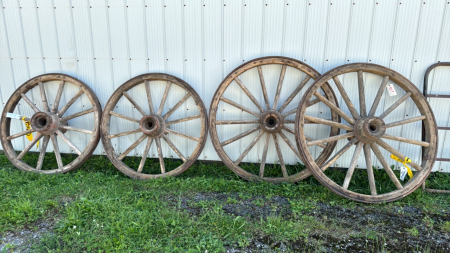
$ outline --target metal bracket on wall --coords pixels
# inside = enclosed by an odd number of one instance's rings
[[[425,74],[424,79],[424,84],[423,95],[427,98],[441,98],[439,99],[445,98],[450,99],[450,95],[429,94],[428,93],[428,78],[430,73],[434,68],[444,66],[450,67],[450,62],[442,62],[431,65],[428,69]],[[422,186],[422,189],[428,192],[433,193],[450,193],[450,190],[443,190],[426,188],[425,185],[425,181]],[[435,161],[450,162],[450,158],[436,158]],[[438,125],[437,129],[440,130],[450,130],[450,127],[439,127]],[[422,140],[424,140],[423,130],[422,132]]]

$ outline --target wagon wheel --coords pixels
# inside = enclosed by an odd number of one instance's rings
[[[31,79],[15,90],[6,104],[2,114],[1,127],[1,142],[5,153],[10,161],[18,168],[22,170],[47,174],[63,173],[75,169],[84,163],[94,151],[100,139],[100,128],[101,106],[95,94],[87,85],[73,77],[62,74],[45,74]],[[73,160],[65,165],[61,156],[61,151],[74,152],[78,156]],[[48,143],[51,140],[56,160],[56,164],[50,162],[45,156],[49,149]],[[30,151],[40,152],[36,166],[30,164],[33,159],[27,159]],[[32,126],[24,130],[24,122]],[[35,146],[40,142],[39,149]],[[20,151],[17,155],[16,150]]]
[[[107,155],[117,169],[130,177],[138,179],[147,179],[178,175],[190,167],[196,160],[204,147],[208,130],[206,109],[200,97],[191,86],[182,80],[170,75],[158,73],[151,73],[138,76],[129,80],[119,87],[113,94],[106,105],[102,118],[102,141]],[[164,147],[167,151],[172,150],[182,162],[179,166],[171,170],[165,166],[164,157],[170,156],[164,153]],[[145,165],[153,143],[155,143],[159,163],[156,170]],[[143,150],[138,167],[126,163],[124,158],[134,150]],[[127,148],[121,153],[112,140],[132,139],[132,145],[126,144]],[[117,111],[122,99],[124,103],[122,107],[133,108],[132,114],[125,115]],[[122,127],[126,123],[131,124],[131,131],[125,131]],[[111,129],[115,125],[121,129],[116,133],[112,133]],[[182,109],[186,104],[191,104],[194,110]],[[145,148],[141,149],[137,148],[142,142],[142,148],[145,140]],[[161,101],[156,108],[154,102]],[[117,124],[113,123],[112,118],[116,119]],[[143,109],[144,103],[148,109]],[[169,101],[173,103],[171,108]],[[187,153],[190,149],[193,152]],[[179,98],[174,98],[179,94]]]
[[[233,171],[238,175],[247,180],[262,180],[273,183],[294,182],[304,179],[310,175],[309,171],[300,166],[293,166],[287,167],[284,160],[288,153],[303,160],[299,152],[288,137],[293,138],[294,120],[287,118],[297,112],[294,104],[292,110],[285,110],[307,84],[320,76],[318,72],[309,66],[294,59],[283,57],[265,57],[253,60],[238,67],[227,76],[218,88],[212,100],[210,111],[210,134],[213,145],[222,161]],[[244,159],[258,143],[263,150],[256,153],[260,161],[259,169],[240,165]],[[275,83],[269,83],[263,68],[282,68],[273,77],[273,82],[278,82],[272,104],[269,98],[268,90],[275,87]],[[319,147],[323,148],[317,160],[319,164],[326,160],[334,149],[335,143],[331,142]],[[324,95],[329,103],[338,106],[334,93],[327,83],[322,88]],[[232,110],[237,108],[244,113],[241,119],[232,119],[237,113],[227,115],[218,107],[232,105]],[[228,139],[219,137],[231,132],[232,126],[241,126],[240,133]],[[268,164],[271,159],[267,159],[268,149],[272,149],[273,157],[278,158],[280,167],[276,167],[276,159],[273,166]],[[243,95],[247,101],[248,107],[237,102],[232,91]],[[293,86],[282,85],[286,82],[285,76],[288,71],[298,75],[291,79]],[[243,77],[252,73],[256,84],[246,86]],[[232,152],[236,153],[236,148],[239,149],[238,140],[242,142],[246,148],[233,158]],[[280,96],[282,88],[290,91],[285,100],[281,100]],[[340,122],[338,114],[331,112],[330,118],[334,122]],[[325,134],[330,133],[331,136],[337,134],[339,129],[335,127],[329,129]],[[309,102],[308,106],[313,106],[321,101],[316,99]],[[287,144],[286,151],[282,153],[281,142]],[[252,88],[257,91],[250,92]],[[227,96],[227,91],[232,92]],[[261,102],[255,97],[260,97]],[[230,88],[232,84],[236,88]]]
[[[430,107],[423,95],[409,80],[393,70],[374,64],[355,63],[338,67],[329,71],[320,77],[309,89],[303,97],[297,111],[296,120],[297,145],[305,158],[308,167],[316,178],[325,186],[343,197],[362,202],[371,203],[393,201],[405,197],[419,187],[429,174],[432,168],[436,156],[437,134],[435,119]],[[320,86],[332,78],[350,112],[351,116],[330,104],[324,103],[332,110],[338,114],[350,124],[338,124],[311,117],[306,114],[307,108],[305,101],[309,101],[314,96],[324,101],[316,92]],[[423,147],[424,153],[421,166],[414,162],[408,163],[414,174],[405,185],[401,183],[389,165],[396,162],[390,158],[390,153],[404,161],[407,157],[398,150],[387,143],[391,141],[394,146],[403,143],[414,145],[418,148]],[[348,131],[332,138],[327,138],[308,143],[305,137],[302,127],[305,121],[315,121],[321,124],[332,125]],[[308,150],[308,146],[327,142],[333,140],[342,140],[347,144],[337,151],[334,156],[322,165],[316,163]],[[394,127],[405,126],[414,122],[418,123],[422,121],[425,134],[425,141],[414,140],[389,134],[385,131],[394,131]],[[353,147],[355,147],[345,178],[337,179],[328,176],[323,172]],[[385,123],[386,117],[408,99],[413,102],[414,108],[419,115],[415,117],[411,117],[404,119],[392,119],[398,121]],[[362,174],[367,185],[365,189],[356,189],[349,186],[358,184],[353,179],[355,175],[355,168],[362,150],[363,150],[368,175]],[[359,113],[355,108],[341,82],[342,78],[337,77],[344,74],[353,75],[356,90],[355,97],[359,97]],[[397,92],[404,93],[400,98],[384,96],[386,109],[377,110],[379,105],[388,82],[393,82],[398,88]],[[391,178],[392,184],[377,186],[375,175]],[[373,161],[371,149],[382,166],[384,170],[373,170]],[[366,104],[366,98],[369,94],[365,90],[374,88],[374,100],[370,97],[368,101],[373,101],[373,105]],[[379,78],[369,80],[377,80],[375,86],[365,85],[364,76]],[[383,154],[382,149],[388,151]]]

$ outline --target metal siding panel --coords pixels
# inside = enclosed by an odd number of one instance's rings
[[[194,90],[201,92],[203,85],[203,39],[203,24],[202,26],[203,5],[201,1],[193,0],[186,0],[184,3],[184,19],[183,26],[185,34],[184,39],[185,56],[184,63],[184,79],[188,84],[192,86]],[[192,136],[199,137],[199,131],[200,119],[196,119],[179,125],[184,126],[184,133]],[[183,117],[193,116],[199,114],[199,111],[193,99],[191,98],[184,103],[185,107],[184,108]],[[186,154],[191,154],[197,143],[187,139],[183,139],[177,147],[181,147]],[[202,153],[199,159],[207,159],[208,155]],[[175,153],[173,157],[178,157]],[[172,119],[175,119],[172,115]]]
[[[243,12],[243,21],[242,28],[243,32],[242,45],[242,54],[243,56],[242,63],[253,59],[262,56],[263,36],[264,9],[265,11],[266,7],[262,4],[261,4],[256,1],[246,1],[244,5]]]
[[[129,78],[148,72],[163,72],[182,78],[198,92],[208,109],[214,92],[225,75],[242,63],[266,55],[283,55],[304,61],[322,73],[347,62],[364,62],[375,63],[392,68],[408,78],[421,89],[424,70],[435,61],[450,61],[450,50],[446,43],[450,38],[450,14],[448,1],[402,1],[379,0],[375,1],[262,1],[202,1],[198,0],[172,1],[62,1],[38,0],[34,1],[3,1],[0,19],[0,59],[2,80],[13,85],[0,85],[0,99],[3,104],[16,88],[31,77],[47,72],[60,72],[74,76],[87,83],[97,95],[103,107],[114,90]],[[441,94],[450,93],[447,83],[450,76],[448,69],[441,68],[430,74],[430,92]],[[279,102],[280,106],[305,75],[288,67]],[[439,125],[450,126],[450,106],[440,100],[430,99]],[[268,85],[270,102],[273,101],[281,66],[265,66],[263,70]],[[241,76],[242,80],[259,100],[263,102],[257,71],[252,70]],[[250,108],[257,109],[236,84],[232,84],[224,95]],[[231,106],[219,103],[218,119],[229,117],[249,119],[254,117]],[[410,100],[389,115],[386,122],[416,115]],[[354,104],[358,108],[356,75],[347,75],[341,79]],[[219,126],[219,138],[224,141],[252,126]],[[236,158],[257,134],[253,134],[226,148],[232,158]],[[417,139],[418,124],[411,124],[406,127],[389,130],[391,134]],[[366,94],[374,94],[382,78],[365,73]],[[196,113],[194,104],[191,98],[171,117],[179,118]],[[420,158],[419,149],[391,141],[387,141],[415,160]],[[172,87],[164,112],[185,94],[180,88]],[[440,131],[439,156],[450,157],[450,147],[446,146],[447,133]],[[140,114],[125,100],[120,100],[118,111],[139,118]],[[138,136],[134,135],[113,142],[119,152],[123,152]],[[259,162],[264,136],[244,161]],[[394,97],[384,95],[377,112],[377,116],[399,98],[402,93]],[[200,159],[219,160],[209,139]],[[282,140],[280,140],[285,161],[293,164],[298,160]],[[322,105],[316,105],[308,111],[310,115],[329,116],[329,109]],[[154,99],[157,108],[166,84],[158,82],[152,90],[157,95]],[[112,131],[125,131],[132,126],[125,122],[114,120]],[[192,146],[184,138],[170,136],[171,140],[180,143],[185,154]],[[327,129],[307,128],[307,134],[322,138]],[[87,98],[81,98],[66,114],[87,106]],[[347,166],[353,152],[349,151],[334,165]],[[129,92],[144,104],[143,86]],[[436,163],[435,170],[450,172],[450,163]],[[62,102],[71,98],[76,91],[72,86],[64,93]],[[304,89],[284,111],[295,109]],[[270,149],[268,159],[272,163],[278,160],[275,149]],[[23,103],[18,109],[23,114],[32,114],[30,109]],[[163,141],[163,153],[176,157],[174,153]],[[129,155],[141,155],[144,143]],[[79,136],[76,145],[85,145],[86,137]],[[79,120],[73,123],[86,128],[89,122]],[[371,105],[374,96],[366,95],[366,104]],[[63,152],[70,152],[69,148],[61,141]],[[149,156],[157,157],[154,144]],[[35,101],[40,95],[34,91],[30,95]],[[339,97],[339,103],[344,111],[349,111]],[[48,90],[49,98],[55,95],[53,90]],[[311,148],[316,156],[321,149]],[[287,134],[291,141],[296,141],[292,135]],[[360,159],[359,167],[364,166],[364,161]],[[97,147],[96,154],[100,154],[102,149]],[[16,147],[23,147],[24,141]],[[338,143],[337,151],[343,145]],[[22,127],[19,121],[16,128]]]
[[[303,58],[303,54],[304,44],[306,40],[305,35],[307,20],[307,12],[308,0],[302,0],[300,1],[289,1],[286,3],[285,20],[284,44],[283,49],[283,55],[289,57],[301,60]]]
[[[450,71],[449,67],[443,67],[439,68],[436,68],[430,76],[429,91],[427,92],[434,94],[450,94],[450,85],[448,85],[450,78]],[[438,52],[437,60],[441,62],[450,62],[450,48],[448,45],[448,41],[450,41],[450,5],[448,1],[445,9],[442,27],[441,30],[440,46]],[[450,111],[450,103],[445,99],[428,99],[434,111],[439,126],[450,126],[450,112],[445,112],[446,109]],[[446,158],[450,158],[450,152],[449,131],[441,131],[439,134],[439,148],[438,157]],[[434,170],[450,173],[450,162],[435,162]],[[432,106],[437,105],[439,106]]]
[[[412,1],[402,2],[404,1],[398,3],[398,10],[396,24],[391,60],[389,67],[403,75],[407,78],[411,77],[412,64],[416,47],[417,32],[418,30],[421,13],[422,1]],[[385,122],[392,122],[404,118],[405,106],[406,103],[404,102],[385,118]],[[398,96],[385,96],[385,100],[384,105],[380,104],[381,107],[385,110],[406,93],[395,84],[394,85]],[[401,127],[387,129],[386,133],[393,135],[400,136],[402,135]],[[399,150],[400,146],[400,142],[389,140],[384,140],[395,149]],[[390,153],[383,149],[380,150],[385,157],[389,157]],[[390,164],[395,164],[396,168],[398,168],[399,164],[389,160]]]
[[[440,1],[422,2],[422,10],[417,39],[410,80],[421,90],[423,90],[423,77],[427,68],[435,62],[438,54],[440,35],[446,2],[446,1]],[[422,128],[422,122],[416,122],[402,126],[402,132],[401,136],[406,138],[419,140],[421,139],[420,135]],[[413,158],[417,161],[421,160],[421,146],[404,143],[400,143],[400,151],[409,157]],[[404,118],[419,116],[420,112],[412,101],[413,100],[406,100],[405,105]]]
[[[329,18],[329,11],[330,5],[328,1],[322,0],[320,1],[308,1],[306,32],[306,40],[304,46],[304,53],[302,61],[314,68],[320,73],[323,73],[323,63],[325,55],[326,38],[328,29],[327,26],[327,21]],[[305,134],[315,139],[321,139],[318,137],[324,134],[323,129],[311,126],[305,126]],[[320,113],[321,107],[319,104],[314,106],[309,107],[307,114],[316,117],[321,117]],[[316,146],[308,148],[315,158],[322,149]]]
[[[204,85],[201,90],[197,90],[202,99],[209,114],[210,104],[214,93],[224,77],[223,66],[223,58],[222,54],[223,42],[223,35],[222,31],[223,19],[223,5],[221,1],[212,1],[204,1],[203,23],[204,35],[203,47],[204,53],[204,62],[203,66],[204,70],[203,75],[204,81]],[[208,160],[220,160],[210,140],[210,134],[204,148],[202,157],[206,156]]]
[[[158,1],[148,0],[146,3],[146,23],[148,47],[149,72],[165,72],[166,68],[166,55],[167,49],[165,45],[165,32],[166,28],[164,19],[165,13],[164,3],[162,1]]]
[[[284,25],[285,17],[285,1],[275,0],[266,0],[264,10],[265,17],[264,18],[265,24],[264,22],[263,44],[263,48],[262,55],[265,56],[282,55],[283,49],[283,39],[284,31],[285,23]]]

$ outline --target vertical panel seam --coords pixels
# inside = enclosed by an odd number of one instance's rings
[[[58,60],[61,73],[62,71],[62,63],[60,49],[58,34],[58,31],[56,21],[56,14],[55,9],[54,0],[52,0],[52,5],[53,9],[52,13],[53,13],[54,26],[56,38],[57,48]]]
[[[162,17],[163,31],[163,35],[164,53],[164,67],[166,74],[167,72],[167,48],[166,31],[165,13],[165,0],[163,0],[162,3],[161,7],[162,9]]]
[[[265,27],[266,27],[265,24],[266,19],[265,18],[266,13],[265,10],[264,5],[265,7],[264,3],[265,5],[266,0],[264,0],[262,3],[262,26],[261,30],[262,28],[261,37],[261,55],[264,55],[264,43]]]
[[[374,0],[373,5],[372,17],[371,26],[370,36],[369,41],[369,45],[367,55],[367,59],[370,60],[371,50],[372,46],[373,30],[375,22],[376,5],[376,1],[378,1],[379,0]]]
[[[47,73],[45,65],[44,54],[43,50],[43,46],[41,32],[40,28],[39,15],[38,9],[39,8],[35,8],[36,16],[36,21],[38,29],[39,42],[40,44],[41,56],[42,64],[44,69],[44,73]],[[35,6],[37,7],[37,1],[35,0]]]
[[[282,35],[281,50],[281,54],[279,55],[284,55],[285,43],[285,37],[286,21],[287,4],[287,0],[284,1],[283,16],[283,20]]]

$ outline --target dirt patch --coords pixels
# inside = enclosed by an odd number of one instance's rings
[[[312,208],[310,202],[300,199],[288,199],[284,197],[276,196],[269,197],[263,196],[245,196],[236,194],[214,193],[199,193],[190,197],[181,196],[177,198],[168,197],[176,207],[193,215],[198,215],[210,206],[220,204],[224,212],[238,216],[245,217],[250,220],[265,218],[269,216],[280,216],[286,219],[294,219],[299,213],[291,203],[306,203],[307,208],[300,208],[300,215],[306,215],[311,216],[324,225],[327,229],[316,230],[312,229],[307,238],[296,241],[280,241],[272,240],[270,236],[264,235],[253,238],[245,248],[229,247],[227,252],[323,252],[425,252],[450,252],[450,233],[441,229],[443,223],[450,221],[450,210],[442,210],[438,213],[431,214],[412,206],[407,206],[384,209],[376,208],[370,205],[351,208],[346,208],[325,203],[314,203]]]
[[[52,219],[48,219],[44,220],[40,220],[32,224],[28,225],[22,229],[15,231],[10,231],[6,232],[0,236],[0,252],[13,252],[20,253],[31,252],[30,248],[34,242],[38,242],[40,238],[44,235],[51,234],[55,225],[58,220]]]

